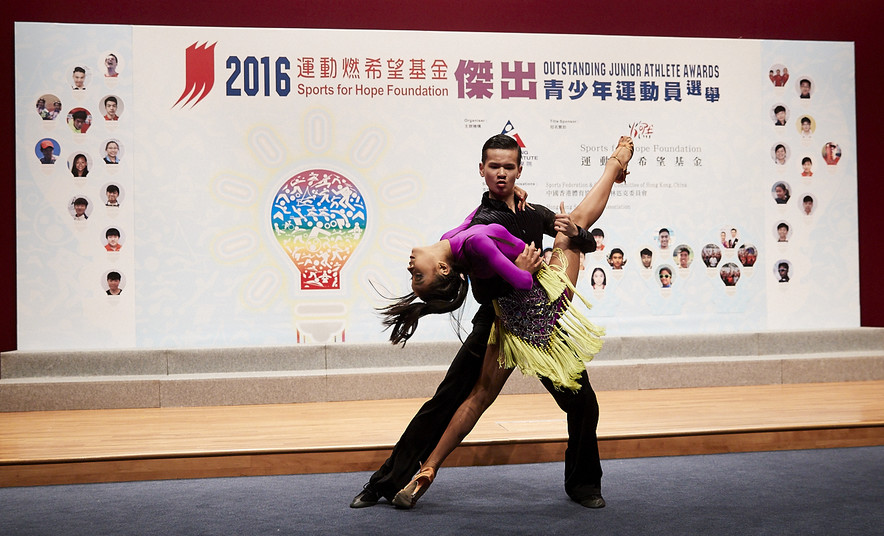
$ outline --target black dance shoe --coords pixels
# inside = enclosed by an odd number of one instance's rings
[[[605,501],[601,495],[602,494],[594,494],[586,497],[576,502],[583,506],[587,508],[594,508],[592,509],[604,508],[606,505]]]
[[[379,493],[373,489],[370,483],[366,483],[364,486],[363,491],[356,495],[350,504],[350,508],[361,508],[373,506],[378,502],[381,497],[380,493]]]

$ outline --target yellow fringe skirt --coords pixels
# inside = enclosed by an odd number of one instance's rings
[[[505,368],[518,367],[525,375],[549,378],[558,389],[568,388],[573,391],[580,390],[577,380],[585,370],[585,362],[590,361],[601,348],[604,329],[596,326],[574,307],[566,291],[570,291],[590,309],[590,303],[579,294],[564,272],[567,265],[562,249],[557,249],[552,253],[561,260],[562,266],[544,265],[535,275],[535,283],[530,290],[515,290],[509,294],[494,301],[498,328],[492,331],[488,344],[499,344],[499,364]]]

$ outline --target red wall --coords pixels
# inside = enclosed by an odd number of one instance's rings
[[[41,2],[19,2],[3,8],[0,65],[3,80],[14,80],[14,21],[164,25],[426,30],[736,38],[855,41],[859,200],[861,321],[863,326],[884,326],[884,279],[882,275],[881,216],[884,205],[884,183],[880,180],[882,165],[867,155],[877,154],[873,145],[880,137],[880,123],[884,117],[884,100],[879,93],[884,86],[884,50],[880,35],[884,28],[884,13],[877,0],[858,0],[834,3],[821,0],[790,0],[699,3],[693,0],[638,1],[621,3],[603,3],[551,0],[525,0],[479,3],[466,9],[464,1],[413,2],[414,6],[375,0],[339,0],[332,2],[293,0],[263,0],[259,2],[154,0],[150,2],[80,0],[52,0]],[[0,180],[0,352],[16,348],[15,287],[15,142],[13,126],[10,121],[0,133],[0,169],[7,178]],[[0,84],[0,100],[13,118],[14,94],[12,83]],[[833,275],[820,274],[821,292],[825,278]]]

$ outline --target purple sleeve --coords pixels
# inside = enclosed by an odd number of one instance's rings
[[[468,228],[470,223],[479,207],[476,207],[467,217],[462,224],[455,228],[443,234],[441,238],[442,240],[449,239],[453,236],[462,231]]]
[[[469,238],[464,245],[467,254],[472,262],[474,271],[487,273],[476,273],[481,277],[485,277],[493,273],[498,275],[515,288],[521,290],[530,289],[533,283],[533,274],[516,267],[512,260],[504,254],[498,246],[514,251],[519,246],[504,244],[482,234],[478,234]]]

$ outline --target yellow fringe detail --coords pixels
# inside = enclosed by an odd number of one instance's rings
[[[502,367],[511,368],[518,366],[524,375],[546,377],[559,389],[567,388],[573,391],[580,390],[577,380],[585,369],[584,362],[588,362],[600,351],[605,330],[593,324],[582,313],[572,306],[572,301],[564,295],[566,308],[559,318],[546,347],[541,347],[530,343],[510,332],[498,322],[499,335],[499,361]],[[537,280],[546,292],[551,302],[557,299],[568,289],[590,309],[592,305],[577,291],[564,272],[567,264],[562,251],[557,249],[552,253],[561,259],[563,266],[545,265],[536,274]],[[498,330],[492,330],[489,344],[498,344]],[[500,316],[499,304],[494,300],[495,311]]]

